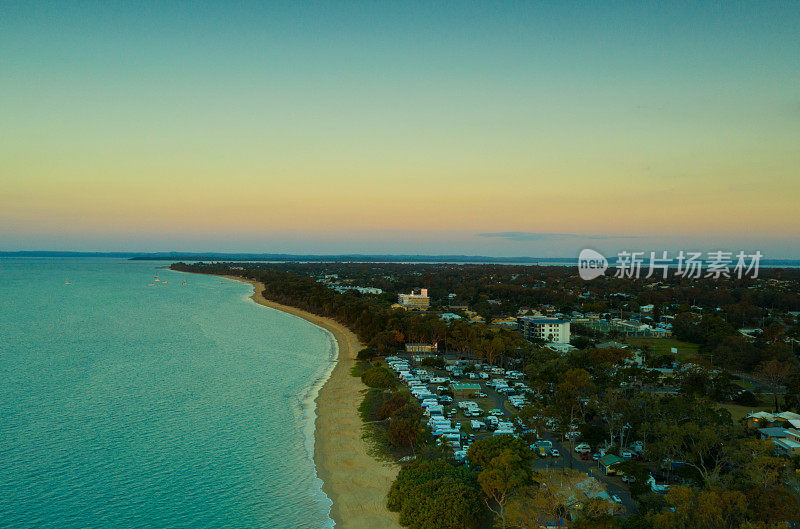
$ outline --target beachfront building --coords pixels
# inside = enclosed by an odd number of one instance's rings
[[[430,305],[430,300],[427,289],[422,288],[418,291],[413,291],[409,294],[399,294],[398,298],[398,302],[401,307],[407,310],[419,310],[424,311],[428,309]]]
[[[524,338],[529,341],[538,340],[543,340],[549,342],[568,344],[570,341],[570,322],[567,320],[554,318],[540,317],[532,317],[524,316],[517,318],[518,328],[522,333]]]

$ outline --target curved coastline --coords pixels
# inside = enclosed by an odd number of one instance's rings
[[[313,439],[314,443],[313,455],[317,477],[322,483],[322,489],[331,502],[330,517],[337,528],[353,529],[400,528],[397,516],[386,508],[386,494],[399,469],[397,465],[379,461],[368,454],[368,447],[362,436],[362,423],[356,407],[365,388],[359,379],[351,376],[350,371],[356,360],[356,354],[363,346],[353,332],[334,320],[313,314],[294,307],[268,301],[263,295],[264,286],[260,283],[235,276],[223,276],[229,279],[250,283],[254,289],[251,299],[258,304],[299,317],[329,332],[335,341],[336,358],[332,359],[330,368],[314,382],[303,399],[303,411],[315,414]]]

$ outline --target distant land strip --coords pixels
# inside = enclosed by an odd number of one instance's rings
[[[0,251],[0,257],[21,257],[36,258],[69,257],[122,258],[143,261],[268,261],[277,262],[344,262],[449,263],[502,264],[522,264],[577,265],[577,257],[502,257],[467,255],[384,254],[295,254],[273,253],[161,252],[81,252],[59,251]],[[800,267],[800,259],[761,259],[760,266],[774,268],[785,266],[792,267]],[[666,262],[673,266],[677,264],[676,258]],[[643,266],[647,265],[648,260],[644,257]],[[609,260],[612,267],[614,255]]]

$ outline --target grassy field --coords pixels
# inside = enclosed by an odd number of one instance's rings
[[[772,412],[772,395],[766,395],[759,399],[760,400],[759,404],[755,406],[746,406],[735,404],[721,404],[720,406],[728,410],[731,414],[735,423],[752,412],[765,411]]]
[[[698,357],[698,345],[673,338],[635,337],[626,337],[626,343],[633,347],[640,348],[646,345],[655,355],[666,354],[671,354],[671,349],[676,348],[678,352],[675,356],[677,360],[685,361]]]

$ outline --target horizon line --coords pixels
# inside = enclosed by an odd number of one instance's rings
[[[212,251],[202,252],[162,251],[151,252],[131,251],[96,251],[20,250],[18,251],[0,251],[0,257],[114,257],[141,258],[145,260],[174,260],[183,258],[193,260],[269,260],[292,261],[300,260],[331,261],[341,261],[347,258],[357,258],[373,260],[383,259],[402,262],[411,260],[438,261],[446,260],[532,263],[541,261],[548,262],[577,262],[579,257],[506,256],[493,256],[462,254],[381,253],[343,253],[308,254],[254,252],[218,252]],[[760,263],[800,263],[800,258],[761,258]]]

